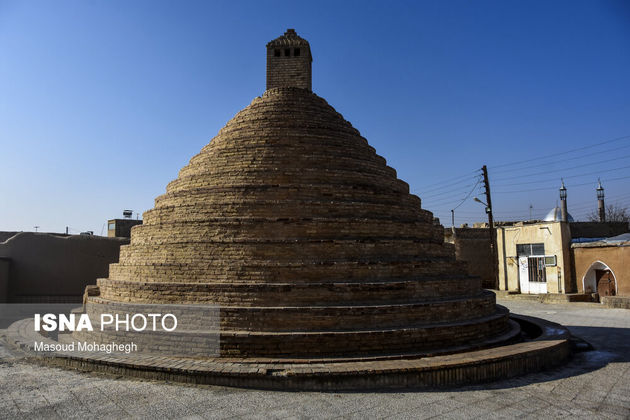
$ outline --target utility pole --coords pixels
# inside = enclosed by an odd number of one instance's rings
[[[496,238],[496,233],[495,233],[492,209],[491,194],[487,168],[485,164],[482,168],[486,200],[487,205],[486,210],[488,217],[488,225],[489,229],[492,263],[492,273],[495,285],[495,289],[499,290],[498,272],[497,268],[498,260]]]

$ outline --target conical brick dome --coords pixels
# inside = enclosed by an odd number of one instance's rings
[[[443,226],[434,224],[432,214],[421,208],[421,202],[351,124],[322,99],[310,91],[310,50],[306,41],[288,32],[281,41],[268,44],[268,73],[308,65],[308,86],[289,76],[284,86],[272,87],[235,116],[180,172],[178,178],[167,186],[166,193],[155,200],[155,207],[144,214],[144,224],[133,228],[130,245],[122,247],[119,263],[110,265],[109,279],[99,279],[100,303],[200,303],[221,305],[221,354],[248,357],[342,357],[440,351],[476,347],[511,336],[507,310],[496,306],[494,295],[481,289],[480,280],[467,275],[464,266],[455,260],[453,248],[443,242]],[[272,75],[273,84],[282,83],[282,75]]]

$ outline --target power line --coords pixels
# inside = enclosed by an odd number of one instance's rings
[[[576,217],[576,215],[589,215],[597,211],[597,204],[595,200],[587,202],[579,202],[578,205],[570,205],[569,208],[570,212]],[[504,218],[509,218],[522,220],[530,217],[525,212],[511,211],[502,211],[498,213],[497,217]],[[536,219],[544,217],[548,211],[545,210],[537,210],[532,213],[532,218]],[[630,193],[626,198],[617,199],[613,202],[616,204],[619,203],[623,205],[630,203]]]
[[[520,165],[520,164],[534,161],[538,161],[541,159],[545,159],[556,156],[560,155],[564,155],[578,151],[585,150],[604,144],[606,144],[626,139],[630,139],[629,135],[624,136],[608,140],[590,145],[585,146],[552,154],[549,154],[541,158],[539,155],[539,157],[508,163],[493,166],[491,169],[494,169],[502,167]]]
[[[458,211],[457,214],[460,215],[471,216],[475,216],[484,213],[481,211],[481,207],[480,206],[480,210],[475,212],[469,211]]]
[[[503,218],[507,217],[520,218],[529,218],[531,214],[525,212],[521,213],[511,212],[497,212],[497,217],[501,217]],[[547,214],[548,210],[538,210],[540,211],[532,212],[531,216],[536,217],[543,216]]]
[[[574,213],[577,209],[578,212],[584,209],[588,209],[593,207],[597,207],[597,202],[595,198],[588,201],[580,201],[576,202],[570,201],[570,208]],[[529,217],[529,212],[526,210],[499,210],[494,212],[500,217]],[[630,193],[624,194],[607,197],[606,202],[614,202],[630,200]],[[546,215],[548,209],[542,209],[540,207],[533,209],[532,216]],[[473,212],[459,211],[458,214],[477,214],[477,212]]]
[[[628,194],[615,195],[607,197],[606,200],[607,201],[614,199],[621,199],[630,198],[630,193],[626,193]],[[594,204],[595,200],[591,200],[587,201],[581,201],[574,204],[576,205],[571,207],[584,207],[585,205]]]
[[[534,176],[560,172],[565,171],[576,167],[574,166],[570,168],[563,168],[554,170],[546,171],[535,173],[526,173],[516,176],[499,179],[501,181]],[[596,165],[602,163],[607,163],[618,160],[630,158],[630,155],[626,155],[621,157],[594,162],[589,163],[589,166]],[[534,183],[540,181],[531,181],[524,183],[504,184],[501,186],[518,185],[529,184]],[[577,176],[562,176],[564,179]],[[620,168],[615,169],[624,169],[630,167],[628,166]],[[604,172],[603,170],[599,172]]]
[[[450,190],[443,191],[438,193],[428,194],[423,194],[421,195],[423,198],[436,197],[448,194],[451,194],[455,192],[463,191],[467,191],[473,184],[469,184],[464,186]]]
[[[481,180],[482,179],[478,179],[477,182],[470,191],[464,199],[455,207],[451,210],[455,210],[459,207],[468,199],[475,190],[475,189],[479,184]]]
[[[542,191],[549,190],[553,190],[557,187],[546,187],[544,188],[539,188],[522,190],[514,191],[495,191],[494,194],[510,194],[523,192]],[[630,178],[630,176],[625,176],[623,177],[613,178],[601,181],[608,183],[619,180],[628,179]],[[570,187],[576,187],[588,185],[594,185],[594,182],[585,182],[587,183],[575,184]]]
[[[563,158],[562,162],[577,160],[584,159],[588,159],[595,155],[598,155],[612,152],[630,147],[630,143],[616,148],[615,148],[602,151],[589,153],[588,155],[578,156],[570,158]],[[535,165],[527,165],[528,169],[550,165],[549,161]],[[511,172],[515,169],[511,168],[509,169],[505,169],[492,172],[495,177],[497,173]],[[593,164],[591,162],[587,162],[590,164]]]
[[[422,195],[423,194],[429,193],[433,191],[434,191],[451,186],[460,184],[471,180],[471,176],[467,174],[467,176],[459,178],[459,181],[446,184],[443,183],[445,182],[439,182],[431,185],[431,188],[426,190],[420,190]]]
[[[430,207],[439,208],[439,207],[448,206],[453,203],[457,203],[462,200],[460,199],[462,198],[452,198],[454,199],[448,198],[450,199],[444,199],[433,202],[434,201],[429,201]],[[426,204],[423,200],[423,205]]]
[[[580,205],[571,205],[570,208],[573,211],[580,211],[597,207],[597,203],[595,202],[594,202],[590,204]]]
[[[593,215],[598,217],[597,212],[597,208],[595,207],[591,209],[589,209],[579,210],[575,212],[574,211],[574,215],[580,215],[580,217],[584,217]],[[630,201],[623,201],[619,202],[615,202],[614,205],[622,207],[630,207]]]
[[[481,170],[474,170],[476,171],[469,172],[466,174],[444,179],[435,183],[431,183],[430,185],[426,185],[432,187],[435,185],[441,185],[441,184],[453,181],[460,179],[469,179],[472,175],[476,174]]]
[[[593,214],[597,211],[597,204],[595,200],[591,200],[585,204],[582,204],[586,202],[579,202],[578,205],[570,205],[569,209],[571,213],[576,219]],[[530,219],[530,215],[524,212],[514,211],[504,211],[498,212],[497,217],[504,219],[521,220]],[[627,195],[629,196],[620,198],[617,195],[614,201],[611,199],[606,201],[623,206],[630,205],[630,194]],[[531,219],[541,219],[547,214],[547,210],[537,210],[532,213]]]
[[[453,203],[457,203],[463,199],[461,198],[452,197],[450,198],[443,198],[435,201],[429,200],[427,200],[431,207],[439,207],[452,204]],[[425,199],[421,202],[425,203]]]

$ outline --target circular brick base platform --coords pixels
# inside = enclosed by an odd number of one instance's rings
[[[33,331],[32,320],[26,319],[12,324],[5,334],[5,338],[10,345],[24,353],[29,360],[54,366],[133,377],[188,383],[282,390],[335,390],[442,387],[492,381],[537,371],[561,364],[570,356],[569,332],[563,326],[537,318],[511,315],[512,320],[519,323],[523,331],[536,337],[519,343],[459,353],[424,357],[402,354],[398,358],[378,359],[326,359],[304,360],[264,359],[229,359],[221,358],[202,360],[136,355],[129,356],[74,352],[70,354],[36,352],[33,347],[34,342],[49,340]]]

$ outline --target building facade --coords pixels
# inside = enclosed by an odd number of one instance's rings
[[[599,298],[618,296],[630,297],[630,238],[617,240],[605,240],[588,243],[573,243],[571,249],[574,261],[574,270],[578,292],[583,293],[597,294]]]
[[[498,256],[499,290],[533,294],[548,293],[594,293],[594,291],[589,292],[580,284],[581,260],[577,259],[574,249],[589,247],[580,245],[621,234],[628,231],[628,224],[619,222],[573,222],[569,223],[558,221],[534,221],[530,222],[499,223],[496,230],[498,249]],[[583,251],[578,251],[578,256]]]
[[[571,260],[570,255],[570,246],[571,236],[569,224],[561,222],[520,222],[515,224],[496,227],[499,281],[500,290],[517,291],[521,293],[568,293],[574,291],[570,271]]]
[[[114,219],[108,220],[108,227],[107,236],[110,237],[131,238],[131,230],[134,226],[142,224],[142,220],[131,219],[127,218],[121,219]]]
[[[599,296],[630,295],[630,286],[625,286],[630,280],[627,275],[630,249],[628,240],[614,240],[610,238],[628,231],[628,224],[619,222],[567,222],[553,221],[497,222],[495,228],[497,248],[496,268],[498,272],[499,290],[525,294],[570,293],[599,294]],[[484,287],[493,289],[492,260],[487,223],[478,223],[472,228],[445,229],[445,241],[454,245],[457,259],[466,263],[470,273],[481,278]],[[606,293],[601,279],[608,281],[610,290]]]

